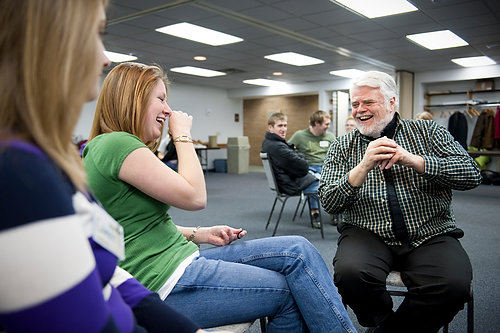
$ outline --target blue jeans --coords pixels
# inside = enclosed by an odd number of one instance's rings
[[[176,160],[170,160],[168,161],[164,161],[165,164],[173,170],[177,172],[178,167],[176,162],[178,161]]]
[[[306,194],[315,194],[314,196],[310,196],[309,199],[310,208],[313,209],[318,209],[319,205],[319,198],[317,195],[319,185],[319,181],[316,181],[311,184],[305,189],[302,191]],[[322,165],[311,165],[310,164],[309,169],[321,174],[322,169]]]
[[[249,321],[266,316],[270,317],[266,332],[285,332],[289,333],[300,332],[356,332],[343,305],[324,260],[312,244],[300,236],[286,236],[252,240],[221,247],[215,247],[200,251],[200,256],[189,265],[165,302],[203,327],[213,327],[232,323]]]

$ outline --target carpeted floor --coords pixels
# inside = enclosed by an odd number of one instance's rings
[[[457,223],[465,232],[465,236],[461,241],[471,260],[474,270],[475,332],[500,332],[500,285],[498,281],[500,274],[500,186],[482,185],[475,189],[465,192],[455,191],[453,205]],[[269,229],[265,231],[265,225],[274,197],[268,187],[264,172],[253,172],[239,175],[208,172],[206,176],[208,195],[207,209],[196,212],[188,212],[172,208],[170,212],[176,224],[186,226],[226,224],[232,226],[245,228],[248,232],[247,239],[252,239],[271,236],[275,220],[272,219]],[[332,271],[332,259],[335,253],[338,234],[335,227],[325,223],[325,239],[321,239],[320,231],[311,228],[307,214],[291,222],[293,214],[298,198],[292,198],[286,204],[277,235],[288,235],[295,234],[304,236],[316,246]],[[450,324],[449,332],[466,332],[465,311],[461,311]],[[353,312],[349,310],[356,327],[361,333],[365,329],[358,325]],[[260,332],[258,324],[252,326],[250,332]],[[325,222],[328,218],[325,213],[323,217]]]

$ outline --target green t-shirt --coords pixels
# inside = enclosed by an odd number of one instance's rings
[[[300,130],[294,133],[289,142],[294,144],[296,146],[298,151],[304,154],[306,159],[310,165],[323,165],[324,159],[330,145],[336,137],[330,132],[327,132],[320,136],[316,136],[308,129],[303,129],[305,130]]]
[[[168,213],[169,206],[147,195],[131,185],[120,180],[118,176],[123,161],[131,152],[138,148],[147,147],[135,136],[125,132],[115,132],[100,135],[90,141],[83,151],[84,165],[88,180],[89,187],[108,213],[124,227],[125,252],[126,258],[118,264],[130,273],[150,290],[157,292],[182,261],[199,249],[195,244],[186,240],[173,223]]]

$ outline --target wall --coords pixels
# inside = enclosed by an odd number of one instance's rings
[[[174,110],[181,110],[193,116],[194,119],[191,133],[194,139],[200,140],[204,142],[208,141],[208,136],[220,133],[218,137],[218,143],[227,143],[227,137],[243,136],[243,108],[241,99],[237,99],[229,98],[226,90],[197,86],[172,83],[169,88],[168,97],[168,104]],[[74,136],[80,138],[88,138],[94,115],[96,101],[85,104],[78,123],[74,131]],[[208,165],[209,169],[213,168],[213,159],[220,158],[226,158],[226,149],[208,151],[208,157],[209,161]],[[239,122],[234,122],[234,114],[239,113]],[[163,136],[167,135],[165,129]]]
[[[410,72],[404,71],[396,71],[396,82],[399,89],[399,113],[403,119],[413,119],[413,93],[414,89],[413,82],[414,74]]]
[[[75,139],[74,141],[78,141],[88,139],[92,125],[93,120],[95,111],[96,104],[96,100],[84,104],[79,120],[73,132],[73,135]]]
[[[333,131],[336,136],[341,136],[346,134],[345,126],[348,117],[351,113],[349,105],[349,92],[338,91],[334,93],[336,105],[332,121],[336,128]],[[333,127],[333,125],[330,126]]]
[[[332,108],[330,101],[332,98],[332,93],[338,90],[348,90],[352,79],[342,78],[336,78],[332,77],[333,80],[300,84],[289,84],[284,87],[252,87],[241,89],[232,89],[227,92],[230,98],[241,98],[245,100],[245,103],[253,98],[276,98],[276,101],[285,98],[291,98],[303,96],[314,96],[315,102],[309,101],[315,105],[308,108],[312,111],[303,115],[302,121],[298,117],[300,125],[295,125],[295,121],[293,118],[289,119],[287,140],[298,129],[302,129],[307,127],[309,115],[315,110],[319,109],[329,112]],[[258,157],[258,150],[260,149],[264,134],[267,127],[267,111],[254,115],[260,118],[254,118],[245,113],[245,117],[249,124],[256,120],[255,129],[245,129],[244,133],[250,133],[249,138],[252,147],[250,159],[250,165],[261,165],[260,157]],[[336,134],[335,127],[337,122],[336,113],[329,130]],[[277,107],[269,109],[279,111],[282,107]],[[334,114],[336,110],[334,107]]]
[[[262,165],[259,154],[264,136],[267,129],[267,120],[269,115],[274,112],[281,112],[287,115],[288,119],[288,129],[286,138],[288,141],[297,130],[307,128],[311,114],[318,109],[318,95],[310,95],[306,96],[273,96],[256,99],[247,99],[243,101],[244,127],[243,134],[249,138],[250,146],[250,165]]]
[[[337,79],[332,76],[332,80],[300,84],[289,84],[283,87],[261,87],[255,88],[251,87],[242,89],[232,89],[228,91],[228,96],[231,98],[258,98],[266,96],[291,95],[318,95],[318,109],[327,111],[330,107],[330,101],[333,91],[340,90],[349,90],[351,79],[341,78]]]
[[[240,136],[243,134],[243,124],[242,103],[241,99],[232,99],[228,98],[227,91],[222,89],[209,88],[205,87],[179,84],[172,84],[169,90],[168,103],[173,110],[181,110],[188,113],[194,117],[192,132],[193,138],[203,141],[208,141],[208,136],[220,133],[218,137],[218,143],[227,143],[227,137]],[[239,113],[239,122],[234,122],[234,114]]]
[[[168,103],[173,110],[181,110],[193,116],[193,127],[191,132],[193,139],[197,139],[208,143],[208,135],[218,135],[217,143],[227,143],[227,137],[243,136],[243,126],[244,116],[242,110],[243,108],[241,99],[232,99],[228,98],[227,91],[222,89],[209,88],[205,87],[179,84],[172,84],[169,91]],[[227,153],[226,149],[220,150],[210,150],[207,155],[208,157],[208,169],[213,169],[213,159],[227,159]],[[239,113],[239,122],[234,122],[234,114]],[[168,134],[164,130],[164,136]]]

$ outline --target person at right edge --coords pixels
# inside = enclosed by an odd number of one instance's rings
[[[331,145],[322,170],[319,193],[324,209],[331,213],[344,213],[344,221],[338,227],[340,235],[334,261],[334,281],[345,303],[353,309],[361,326],[369,327],[368,332],[437,332],[445,323],[450,322],[469,297],[472,269],[468,256],[458,240],[465,233],[457,227],[451,210],[452,190],[469,190],[480,184],[481,178],[479,170],[467,153],[452,137],[446,129],[431,121],[402,120],[398,112],[398,96],[395,81],[388,74],[372,71],[363,74],[353,81],[350,91],[352,110],[358,130],[336,139]],[[385,284],[387,274],[393,270],[400,271],[402,280],[409,290],[398,310],[393,312],[393,303]]]

